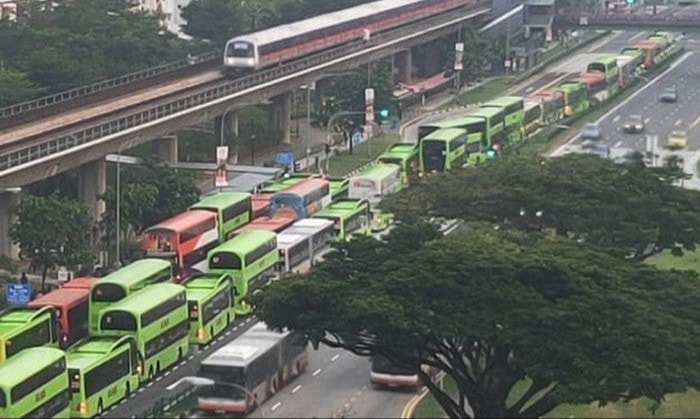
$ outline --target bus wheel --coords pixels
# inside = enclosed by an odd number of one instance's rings
[[[102,415],[103,411],[103,401],[100,399],[98,403],[97,410],[97,416],[98,416]]]

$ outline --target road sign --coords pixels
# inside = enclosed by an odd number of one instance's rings
[[[358,130],[352,134],[351,139],[353,145],[357,145],[363,142],[363,135],[362,131]]]
[[[463,42],[459,42],[455,44],[455,56],[454,69],[455,71],[459,71],[463,69],[463,58],[464,44]]]
[[[374,121],[374,88],[365,88],[365,114],[366,124]]]
[[[26,284],[9,283],[7,286],[7,299],[8,305],[15,307],[19,307],[26,306],[31,299],[32,290],[31,288],[31,284],[27,283]]]
[[[276,162],[280,165],[289,169],[293,173],[294,169],[295,158],[294,153],[290,152],[278,152],[276,156]]]
[[[62,284],[68,281],[69,279],[69,273],[66,267],[62,266],[58,268],[57,272],[58,282]]]
[[[219,187],[228,186],[227,166],[227,162],[229,150],[228,146],[219,146],[216,150],[217,164],[217,168],[215,174],[215,186]]]

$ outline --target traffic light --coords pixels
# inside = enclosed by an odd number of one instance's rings
[[[486,154],[487,160],[492,160],[497,158],[500,154],[501,147],[500,144],[494,144],[487,150]]]
[[[389,118],[390,114],[390,112],[388,108],[386,107],[380,108],[379,115],[382,120],[385,120]]]

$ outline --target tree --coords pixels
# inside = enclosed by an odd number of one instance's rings
[[[490,51],[491,47],[489,43],[475,28],[468,26],[463,31],[462,39],[460,41],[464,43],[463,60],[463,68],[461,72],[461,78],[462,82],[466,82],[475,80],[481,77],[483,70],[489,63],[494,51]],[[455,52],[451,51],[448,57],[446,70],[450,71],[454,69]]]
[[[187,6],[182,9],[181,16],[187,22],[183,27],[184,32],[191,36],[211,40],[215,45],[222,46],[233,36],[243,33],[244,24],[243,20],[244,16],[241,13],[235,2],[228,0],[202,0],[190,2]]]
[[[33,84],[24,73],[4,68],[0,63],[0,108],[26,101],[38,96],[43,89]]]
[[[679,188],[672,185],[686,176],[676,167],[647,168],[635,160],[620,165],[593,155],[572,154],[562,157],[545,160],[540,157],[526,158],[505,158],[473,169],[459,170],[428,179],[425,183],[393,195],[383,202],[384,209],[396,213],[397,218],[407,221],[426,215],[490,222],[500,226],[534,230],[549,229],[557,235],[607,247],[612,251],[641,259],[664,249],[678,249],[678,245],[693,250],[700,239],[700,193]]]
[[[122,172],[120,200],[120,225],[121,233],[127,240],[132,234],[140,234],[147,228],[176,214],[184,211],[198,200],[201,192],[195,183],[194,177],[187,173],[179,171],[165,164],[161,160],[155,159],[146,160],[144,167],[133,171]],[[105,202],[106,210],[102,219],[103,231],[108,241],[113,237],[116,230],[116,190],[110,186],[102,198]]]
[[[48,270],[58,265],[64,265],[73,269],[91,269],[93,261],[90,249],[90,235],[93,230],[93,223],[89,209],[86,205],[64,198],[57,194],[45,196],[22,195],[20,206],[16,210],[18,221],[10,230],[10,236],[20,247],[20,254],[22,258],[31,259],[31,268],[40,268],[42,272],[42,288],[45,281]]]
[[[476,228],[439,239],[416,240],[416,227],[398,226],[394,231],[402,231],[402,240],[390,232],[384,245],[368,238],[354,246],[352,241],[307,276],[277,282],[253,298],[258,316],[274,329],[289,328],[315,343],[342,348],[364,356],[381,354],[403,367],[415,366],[417,361],[442,371],[457,384],[457,396],[446,393],[423,372],[418,373],[449,417],[541,417],[562,403],[606,403],[646,396],[660,404],[665,394],[697,386],[695,349],[700,342],[699,310],[700,282],[694,272],[661,271],[649,266],[611,256],[590,246],[534,233],[497,232],[490,228]]]

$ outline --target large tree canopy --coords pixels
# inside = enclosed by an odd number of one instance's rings
[[[604,403],[646,396],[660,402],[665,394],[698,386],[696,349],[700,343],[700,282],[694,273],[661,270],[595,250],[590,244],[580,244],[543,234],[475,228],[439,238],[422,226],[398,227],[382,243],[370,238],[357,239],[340,248],[308,276],[275,283],[254,298],[259,317],[274,328],[287,327],[307,336],[311,341],[348,349],[362,355],[383,354],[402,366],[415,365],[416,359],[443,371],[457,383],[460,397],[452,398],[420,372],[429,389],[451,417],[540,417],[562,403]]]
[[[460,170],[430,178],[424,183],[388,197],[382,204],[404,221],[427,215],[491,222],[499,225],[530,229],[550,229],[561,236],[612,248],[640,259],[655,251],[681,246],[692,250],[700,240],[700,193],[673,186],[681,175],[677,167],[648,168],[634,160],[622,165],[591,155],[573,154],[546,160],[540,157],[526,158],[505,158],[480,167],[476,170]]]

